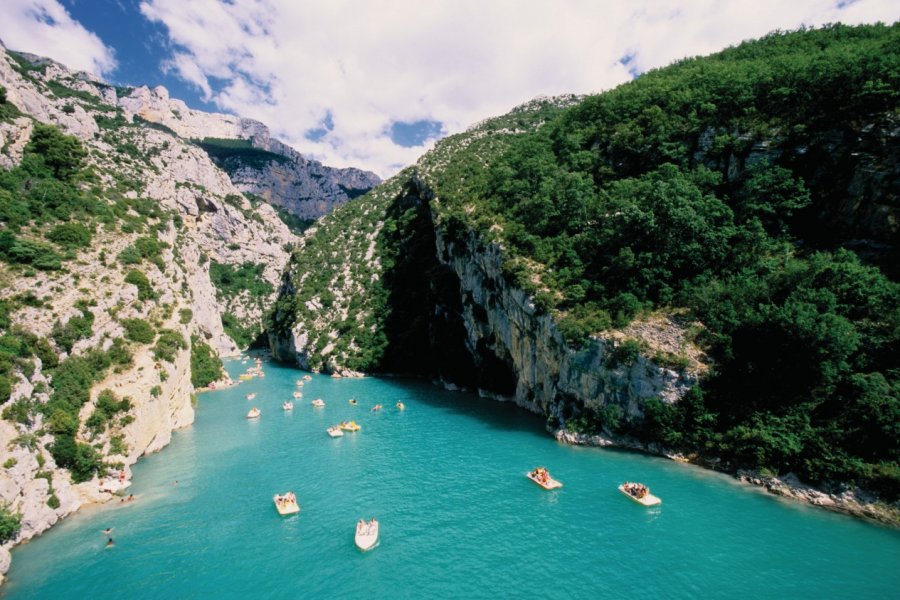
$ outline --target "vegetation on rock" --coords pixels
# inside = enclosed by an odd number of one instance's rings
[[[891,499],[900,498],[900,287],[897,283],[896,210],[885,182],[896,180],[897,112],[900,85],[900,25],[837,26],[770,35],[705,58],[684,60],[566,109],[557,102],[537,102],[442,141],[412,169],[326,218],[292,262],[294,294],[280,297],[269,323],[273,332],[283,334],[298,322],[308,341],[304,358],[312,368],[383,370],[395,365],[391,349],[401,344],[409,354],[426,356],[434,319],[428,290],[403,277],[412,263],[424,277],[435,276],[435,261],[412,253],[435,253],[416,232],[432,224],[461,248],[474,236],[482,249],[493,244],[503,249],[506,282],[527,292],[538,310],[551,315],[573,347],[650,311],[684,310],[705,326],[697,339],[714,363],[703,383],[679,403],[649,402],[643,419],[628,419],[613,410],[570,415],[572,426],[632,434],[682,451],[722,457],[728,466],[792,472],[813,483],[854,482]],[[841,208],[850,195],[856,212]],[[866,180],[879,167],[885,175]]]
[[[218,354],[207,344],[202,342],[198,336],[192,336],[191,343],[191,381],[195,388],[205,388],[211,383],[220,379],[224,376],[224,369]]]

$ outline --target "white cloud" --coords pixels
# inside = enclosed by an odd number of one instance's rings
[[[0,10],[0,38],[9,49],[30,52],[51,58],[73,69],[86,71],[99,75],[110,74],[116,67],[113,51],[102,43],[99,37],[86,29],[71,17],[65,8],[55,0],[3,0]]]
[[[895,0],[860,0],[850,3],[833,0],[758,0],[754,2],[688,1],[677,6],[652,0],[614,1],[460,0],[453,2],[424,2],[420,0],[360,1],[236,0],[226,3],[210,0],[142,0],[141,11],[148,19],[166,25],[174,50],[167,64],[224,110],[259,119],[302,152],[336,166],[359,166],[387,175],[414,161],[430,144],[406,149],[393,143],[387,133],[393,121],[439,120],[450,134],[540,94],[594,93],[629,80],[629,67],[645,71],[683,57],[709,53],[770,31],[836,22],[854,23],[898,20],[900,7]],[[318,128],[330,111],[335,127],[316,142],[305,138],[305,132]],[[618,61],[628,53],[635,56],[628,67]]]

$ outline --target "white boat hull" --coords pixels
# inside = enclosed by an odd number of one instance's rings
[[[362,551],[367,551],[372,549],[377,546],[379,539],[379,525],[377,522],[373,524],[367,523],[364,528],[357,525],[357,530],[355,538],[355,545]]]

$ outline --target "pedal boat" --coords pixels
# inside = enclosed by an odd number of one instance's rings
[[[284,496],[277,494],[272,498],[280,515],[284,516],[298,513],[300,512],[300,508],[296,500],[296,497],[293,492],[287,492]]]
[[[369,521],[360,520],[357,524],[355,538],[355,543],[358,548],[363,551],[367,551],[372,549],[378,544],[379,536],[379,522],[374,518]]]
[[[655,506],[661,504],[661,500],[659,497],[655,496],[649,492],[649,488],[647,488],[647,493],[641,497],[636,496],[626,489],[625,484],[621,484],[618,488],[619,491],[634,501],[646,507]]]
[[[542,481],[537,477],[535,476],[533,471],[526,473],[526,477],[541,487],[546,490],[550,490],[557,489],[563,487],[563,485],[560,481],[553,479],[547,472],[547,477],[546,481]]]

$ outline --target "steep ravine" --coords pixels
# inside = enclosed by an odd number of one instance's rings
[[[623,330],[593,337],[580,349],[570,347],[549,314],[542,313],[527,294],[507,281],[503,273],[503,248],[495,243],[486,244],[471,230],[450,240],[444,228],[435,224],[434,193],[419,175],[411,174],[385,209],[386,222],[402,222],[396,262],[383,276],[392,307],[384,327],[388,339],[379,371],[426,377],[447,388],[474,391],[487,398],[513,402],[527,410],[547,417],[547,428],[561,443],[626,448],[716,469],[732,470],[712,455],[683,454],[662,445],[606,430],[595,435],[568,430],[567,421],[585,415],[613,415],[613,419],[641,422],[646,401],[656,397],[667,403],[678,402],[708,371],[707,357],[688,340],[688,329],[696,324],[671,315],[639,320]],[[807,484],[790,474],[781,477],[741,470],[734,474],[743,481],[777,495],[835,511],[893,525],[899,523],[900,511],[865,492],[852,488],[821,489]],[[297,327],[282,334],[269,332],[275,357],[310,369],[309,356],[317,351],[310,332]],[[680,368],[662,363],[648,355],[653,350],[690,355],[690,366]],[[317,370],[346,375],[360,374],[341,366],[331,354]],[[645,351],[622,353],[625,340],[642,340]],[[283,297],[292,297],[296,292],[288,275],[282,289]]]
[[[0,547],[0,575],[8,570],[11,547],[38,535],[85,504],[115,500],[131,480],[130,464],[170,443],[172,431],[194,422],[191,352],[196,344],[206,344],[223,356],[236,354],[239,349],[222,320],[228,314],[240,327],[255,328],[273,299],[292,246],[299,242],[269,204],[242,196],[248,185],[269,185],[253,181],[262,171],[245,172],[240,182],[231,179],[191,137],[253,138],[255,145],[287,157],[293,180],[326,181],[331,188],[311,186],[302,203],[313,207],[303,215],[315,218],[351,197],[357,184],[368,190],[375,176],[356,170],[337,171],[304,158],[268,135],[268,128],[257,122],[191,110],[161,90],[116,88],[86,73],[76,73],[46,58],[9,52],[0,46],[0,170],[16,170],[27,156],[35,130],[44,123],[74,138],[73,143],[84,149],[83,179],[71,183],[74,193],[101,207],[82,219],[92,233],[89,246],[64,251],[47,243],[45,223],[12,229],[21,238],[60,252],[62,266],[46,270],[0,261],[0,299],[9,321],[4,341],[27,335],[42,341],[53,354],[54,364],[47,367],[38,356],[16,361],[12,366],[10,393],[0,425],[0,502],[20,518],[20,532]],[[73,442],[96,453],[108,472],[79,483],[54,461],[55,431],[61,418],[42,409],[58,395],[72,394],[57,389],[57,362],[94,356],[98,353],[115,353],[123,361],[107,366],[96,376],[84,401],[76,400]],[[90,426],[110,392],[128,406],[110,417],[102,427]],[[90,322],[66,351],[59,342],[59,332],[89,314]],[[229,275],[251,267],[250,289],[212,277],[214,268]],[[126,325],[143,323],[149,338],[131,338]],[[127,276],[138,270],[146,283],[132,284]],[[297,190],[281,189],[286,199]]]

